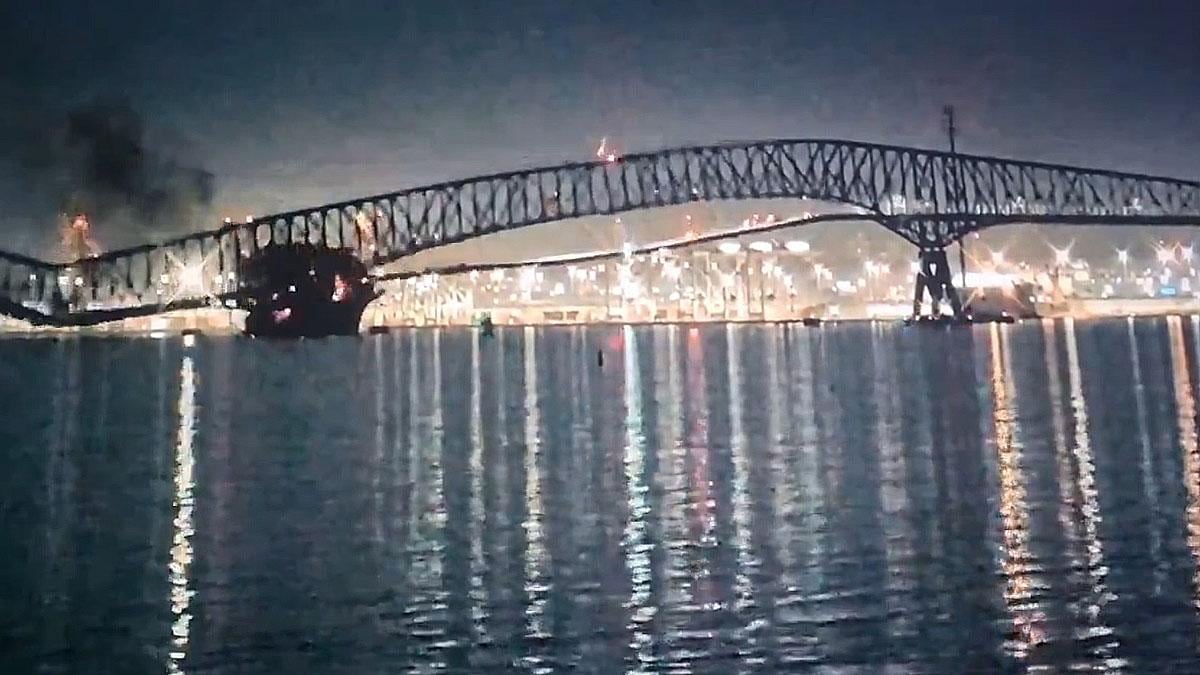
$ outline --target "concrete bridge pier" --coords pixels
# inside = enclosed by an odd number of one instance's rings
[[[945,248],[940,247],[924,247],[919,251],[914,295],[913,318],[920,317],[925,293],[928,292],[931,300],[931,314],[936,318],[941,316],[941,300],[946,297],[950,302],[954,317],[960,319],[964,317],[960,297],[953,284],[951,270]]]

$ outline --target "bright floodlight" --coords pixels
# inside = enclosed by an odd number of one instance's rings
[[[1068,265],[1070,262],[1070,247],[1059,249],[1052,246],[1052,249],[1054,253],[1055,261],[1057,265]]]
[[[799,240],[790,240],[785,243],[785,248],[792,253],[806,253],[810,251],[810,245],[807,241]]]
[[[521,290],[527,292],[532,290],[537,280],[537,265],[530,265],[520,269],[518,277],[518,285]]]
[[[1118,249],[1117,254],[1118,261],[1123,264],[1128,263],[1129,257],[1128,250]]]
[[[994,265],[1000,265],[1004,263],[1004,252],[1001,250],[992,250],[991,255],[992,261]]]
[[[740,243],[735,241],[728,241],[718,244],[718,251],[724,254],[730,255],[738,253],[741,249]]]
[[[1164,265],[1174,260],[1175,256],[1173,247],[1160,247],[1156,249],[1156,257],[1159,263],[1164,264]]]
[[[764,253],[772,251],[773,247],[772,243],[767,241],[753,241],[748,246],[749,249],[757,252]]]
[[[182,289],[194,290],[198,292],[202,292],[204,283],[203,270],[203,263],[196,265],[188,265],[181,268],[178,275],[179,283]]]
[[[1184,260],[1190,263],[1192,261],[1194,253],[1192,244],[1187,246],[1181,247],[1181,255]]]

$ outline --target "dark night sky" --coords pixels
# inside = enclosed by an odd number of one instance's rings
[[[696,142],[773,137],[833,137],[941,147],[940,108],[950,102],[959,107],[963,151],[1200,178],[1200,3],[1195,0],[1022,0],[1013,2],[960,0],[669,2],[644,0],[566,1],[314,2],[8,1],[0,7],[0,93],[8,129],[24,128],[12,120],[56,120],[74,106],[100,99],[124,98],[143,118],[154,150],[215,174],[214,215],[268,212],[437,180],[588,156],[603,134],[625,151]],[[9,153],[0,152],[0,197],[11,214],[37,210],[19,203],[30,191]],[[20,243],[33,218],[1,224]],[[0,140],[11,148],[18,140],[10,130]]]

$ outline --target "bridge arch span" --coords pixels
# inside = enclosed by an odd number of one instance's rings
[[[254,239],[261,244],[290,240],[359,248],[361,256],[382,263],[429,248],[528,225],[704,201],[783,198],[811,199],[845,204],[878,216],[887,225],[902,222],[885,217],[930,214],[954,213],[994,217],[1015,214],[1046,215],[1131,216],[1200,215],[1200,182],[874,144],[831,140],[774,140],[677,148],[622,156],[617,159],[530,169],[437,184],[268,217],[254,223]],[[942,245],[963,236],[973,226],[966,222],[939,233]],[[920,246],[922,233],[910,227],[896,232]]]
[[[80,304],[105,304],[129,313],[156,313],[165,307],[237,298],[242,262],[269,246],[302,242],[329,249],[352,249],[367,265],[378,266],[427,249],[535,224],[695,202],[740,199],[798,198],[843,203],[861,210],[864,220],[876,220],[922,249],[940,249],[971,231],[1004,221],[1044,218],[1051,221],[1200,223],[1200,182],[1120,172],[849,141],[812,139],[733,142],[629,154],[614,159],[521,170],[429,185],[268,216],[166,241],[119,250],[72,263],[50,263],[0,253],[0,296],[11,303],[44,301],[66,278]]]

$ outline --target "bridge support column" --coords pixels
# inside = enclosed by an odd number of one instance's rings
[[[913,318],[920,316],[925,293],[928,292],[931,300],[931,315],[938,318],[941,313],[941,301],[944,297],[949,300],[955,318],[964,318],[960,297],[953,284],[951,271],[946,252],[942,246],[934,248],[922,248],[918,257],[918,268],[916,273],[913,310]]]

